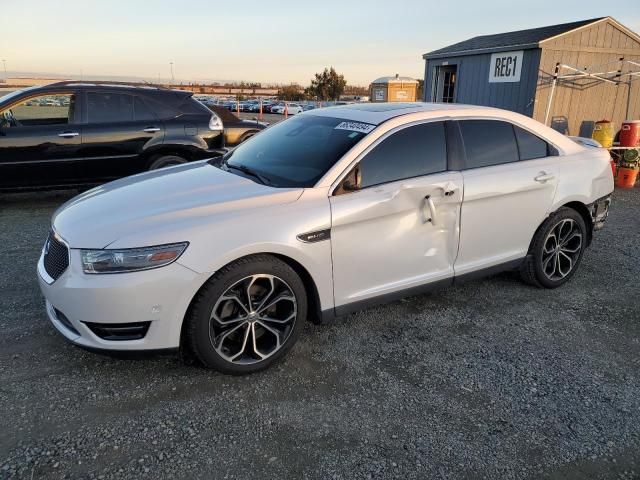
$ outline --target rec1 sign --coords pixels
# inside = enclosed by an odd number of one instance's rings
[[[489,83],[514,82],[519,82],[521,74],[523,55],[523,51],[515,51],[513,52],[505,52],[495,53],[491,55],[489,75]]]

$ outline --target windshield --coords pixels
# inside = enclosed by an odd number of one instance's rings
[[[368,133],[375,128],[375,125],[348,121],[338,118],[320,116],[300,115],[277,124],[265,130],[231,152],[225,158],[226,164],[232,168],[249,170],[267,180],[269,185],[276,187],[311,187],[348,151]]]

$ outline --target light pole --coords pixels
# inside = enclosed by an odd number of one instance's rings
[[[173,68],[173,62],[169,62],[170,66],[170,68],[172,84],[176,83],[175,82]]]
[[[7,78],[8,78],[6,66],[6,60],[4,59],[2,59],[4,70],[5,82]]]

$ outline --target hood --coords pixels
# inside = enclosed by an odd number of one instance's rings
[[[132,176],[94,188],[68,201],[54,213],[52,223],[57,233],[67,241],[71,248],[104,248],[123,237],[148,233],[151,241],[155,230],[186,229],[195,224],[202,226],[209,216],[235,214],[243,210],[294,202],[300,197],[303,189],[288,189],[274,188],[256,183],[249,179],[223,171],[203,161],[167,168]],[[183,237],[174,241],[185,241]]]

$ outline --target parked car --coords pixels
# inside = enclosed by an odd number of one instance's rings
[[[307,111],[312,110],[318,107],[314,106],[316,105],[310,104],[306,104],[304,105],[303,106],[303,111]]]
[[[506,269],[518,268],[527,283],[550,289],[560,287],[574,275],[595,232],[605,223],[614,182],[606,149],[586,147],[523,115],[491,108],[446,104],[398,103],[348,106],[311,111],[270,127],[217,160],[189,164],[119,180],[74,198],[56,212],[38,264],[38,275],[49,318],[57,330],[70,341],[87,348],[119,351],[181,348],[184,355],[226,373],[241,374],[261,370],[281,358],[297,340],[307,319],[320,321],[386,301]]]
[[[280,102],[273,102],[275,103],[270,103],[263,106],[263,112],[266,113],[274,113],[272,112],[273,108],[274,108],[280,105],[284,105],[284,103]]]
[[[301,105],[294,103],[287,103],[286,105],[282,104],[271,108],[271,113],[278,114],[284,114],[286,108],[288,115],[292,115],[300,113],[304,111]]]
[[[248,111],[254,113],[258,113],[260,110],[260,102],[255,103],[251,105],[251,106]],[[267,107],[271,107],[272,103],[267,101],[263,101],[262,104],[263,113],[268,113],[267,111]]]
[[[102,83],[61,82],[54,84],[17,91],[0,98],[0,191],[15,190],[72,187],[94,185],[125,176],[218,155],[224,152],[223,126],[219,117],[193,98],[190,92]],[[54,104],[59,108],[41,107]]]
[[[221,120],[224,126],[225,145],[228,147],[234,147],[247,140],[267,127],[268,123],[257,121],[259,120],[244,120],[239,118],[227,109],[217,106],[208,106]]]
[[[194,98],[206,106],[217,105],[217,101],[215,98],[207,96],[203,96],[195,97],[194,95]]]

